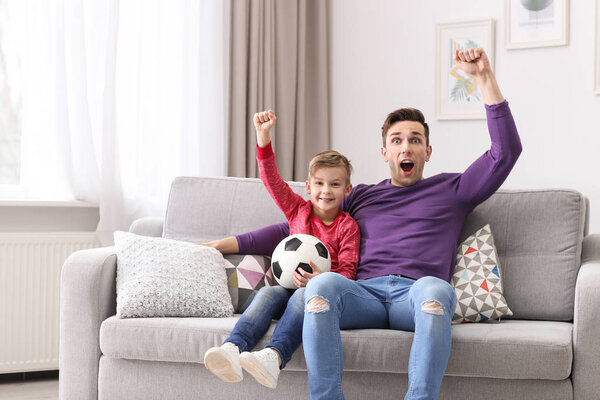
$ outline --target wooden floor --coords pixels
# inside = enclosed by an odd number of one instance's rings
[[[0,375],[0,400],[58,400],[58,378],[55,376],[35,376],[31,377],[30,374],[20,375],[15,374],[13,375]]]

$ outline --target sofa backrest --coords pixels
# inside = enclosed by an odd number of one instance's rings
[[[221,178],[177,177],[172,183],[168,202],[163,231],[163,236],[171,239],[195,242],[202,242],[230,236],[250,231],[269,225],[285,221],[284,215],[275,204],[262,183],[259,179],[225,177]],[[289,184],[295,192],[308,199],[304,183],[295,182]]]
[[[460,242],[486,224],[490,224],[497,248],[502,276],[505,298],[516,319],[531,319],[569,321],[573,319],[574,307],[575,283],[581,262],[582,240],[587,233],[589,216],[588,201],[583,195],[574,190],[530,190],[512,191],[500,190],[479,206],[470,214],[465,222],[461,236]]]
[[[477,207],[468,217],[463,228],[461,241],[486,224],[490,224],[498,251],[506,299],[514,314],[513,318],[568,321],[573,319],[575,282],[580,265],[583,235],[587,234],[588,212],[587,199],[578,192],[570,190],[531,190],[511,191],[501,190]],[[196,242],[201,242],[238,234],[276,223],[285,221],[283,214],[275,205],[260,180],[244,178],[215,178],[177,177],[172,184],[165,220],[163,236],[172,239]],[[291,181],[290,185],[296,193],[308,198],[304,183]]]

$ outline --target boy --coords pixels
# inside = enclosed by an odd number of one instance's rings
[[[352,167],[346,157],[334,151],[321,152],[310,161],[309,176],[306,185],[310,200],[306,200],[292,191],[278,173],[270,140],[270,130],[275,125],[276,117],[273,110],[255,114],[253,120],[257,134],[257,154],[261,179],[278,206],[284,213],[289,223],[291,234],[302,233],[316,236],[328,247],[331,257],[331,271],[339,273],[349,279],[355,280],[360,240],[360,233],[357,223],[345,212],[339,210],[342,201],[351,191],[350,176]],[[222,346],[209,349],[205,354],[204,363],[209,370],[226,382],[237,382],[242,380],[242,367],[260,383],[270,388],[276,388],[279,371],[283,369],[301,342],[304,311],[304,288],[309,280],[321,272],[312,262],[313,273],[304,272],[294,274],[294,283],[299,289],[295,291],[276,286],[262,288],[235,326],[230,336]],[[249,352],[268,329],[272,319],[280,317],[270,343],[261,351]],[[205,244],[226,252],[230,238]]]

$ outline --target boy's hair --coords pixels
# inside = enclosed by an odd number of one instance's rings
[[[341,167],[345,169],[346,175],[346,184],[350,184],[350,177],[353,169],[351,164],[349,160],[343,155],[335,151],[331,150],[322,152],[313,157],[309,164],[309,169],[308,180],[316,170],[324,167],[328,168],[332,168]]]
[[[429,129],[428,125],[425,121],[424,115],[420,110],[413,108],[402,108],[389,113],[382,127],[382,131],[383,147],[386,147],[386,140],[387,132],[394,123],[407,120],[408,121],[413,121],[421,123],[424,127],[426,140],[426,146],[429,146]]]

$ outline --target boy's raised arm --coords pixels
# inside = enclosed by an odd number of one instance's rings
[[[305,204],[305,200],[299,195],[295,193],[281,177],[278,172],[274,154],[271,146],[270,131],[276,123],[276,117],[273,110],[270,110],[254,114],[253,121],[256,129],[257,139],[257,157],[260,174],[260,178],[272,198],[285,215],[288,220],[295,215],[299,207]]]

